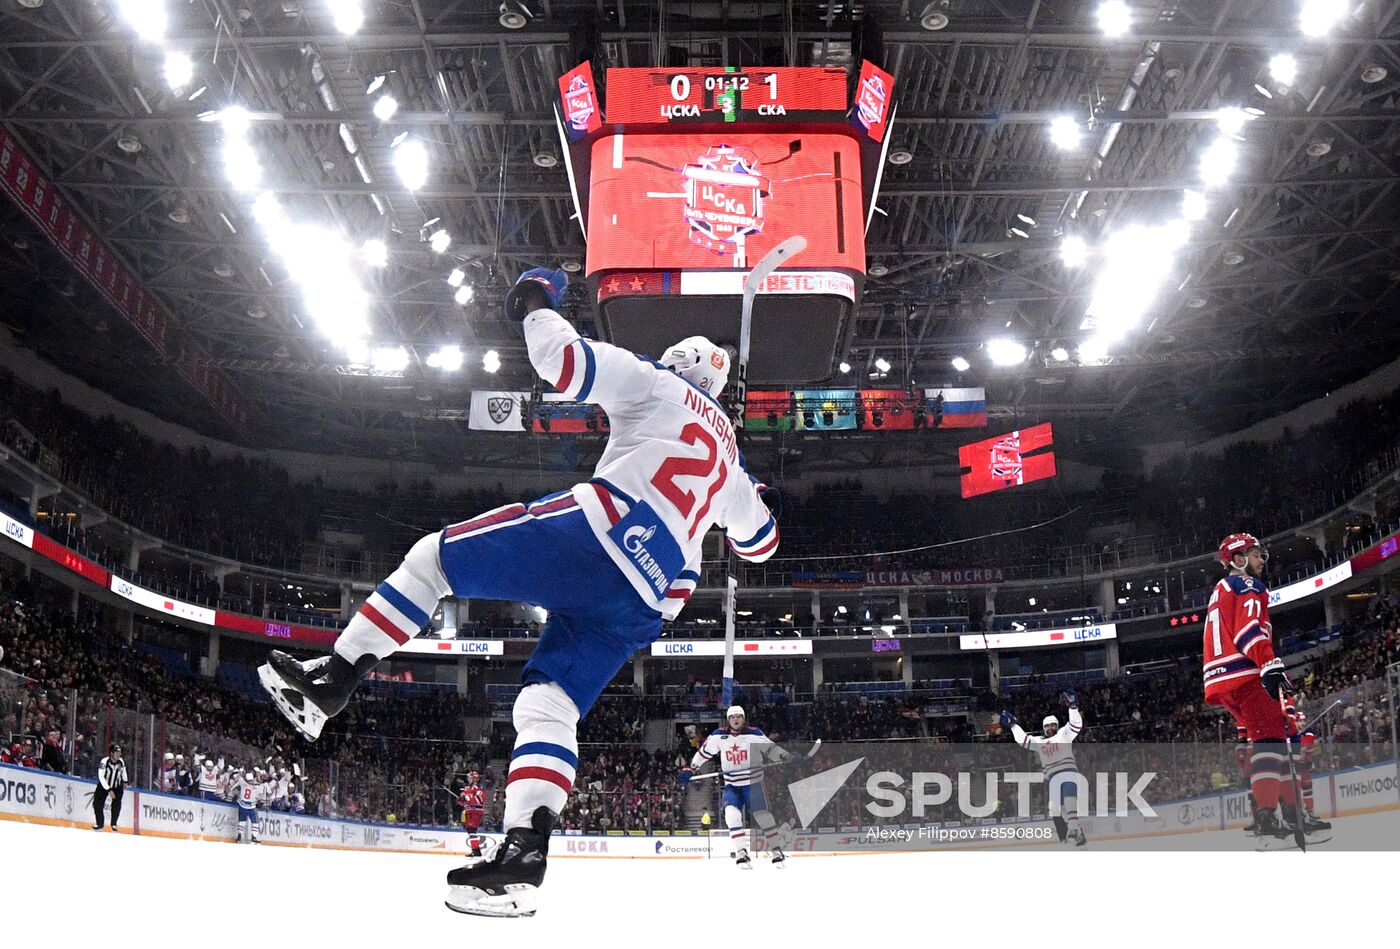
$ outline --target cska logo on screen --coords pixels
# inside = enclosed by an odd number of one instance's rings
[[[726,145],[717,145],[683,169],[685,202],[683,216],[690,229],[692,242],[717,253],[724,253],[729,245],[740,244],[744,238],[761,232],[764,225],[762,208],[763,198],[769,194],[770,181],[759,173],[757,156],[747,149]]]

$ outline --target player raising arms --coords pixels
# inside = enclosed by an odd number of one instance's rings
[[[1209,601],[1203,641],[1203,683],[1206,703],[1223,706],[1245,731],[1249,744],[1248,771],[1255,817],[1245,830],[1261,837],[1288,838],[1291,834],[1291,820],[1296,818],[1293,785],[1283,780],[1286,758],[1284,714],[1279,697],[1292,691],[1282,660],[1274,654],[1267,588],[1262,579],[1267,553],[1254,535],[1237,532],[1223,539],[1217,554],[1228,575],[1216,584]],[[1276,810],[1282,800],[1285,815],[1282,820]]]
[[[1015,742],[1037,754],[1041,760],[1048,792],[1049,811],[1061,842],[1072,839],[1078,848],[1086,845],[1087,838],[1080,824],[1077,779],[1080,775],[1071,746],[1083,729],[1083,720],[1074,689],[1066,689],[1060,697],[1068,709],[1068,726],[1061,731],[1056,715],[1047,715],[1042,722],[1043,736],[1031,736],[1018,724],[1011,710],[1001,712],[1001,727],[1010,730]]]
[[[786,858],[780,844],[780,831],[767,805],[762,782],[764,764],[775,764],[789,756],[771,741],[758,728],[747,726],[744,708],[735,704],[727,709],[725,725],[712,732],[694,755],[690,766],[680,771],[679,784],[684,789],[697,769],[712,760],[718,759],[725,787],[722,796],[723,816],[730,835],[736,866],[751,870],[752,864],[746,841],[745,813],[750,814],[764,834],[766,846],[774,866],[781,868]]]
[[[611,434],[591,480],[531,502],[506,505],[418,540],[397,570],[377,588],[337,639],[332,656],[301,663],[279,651],[258,672],[280,711],[308,738],[315,739],[327,719],[343,709],[362,676],[426,626],[440,599],[449,595],[530,603],[550,612],[512,710],[517,737],[506,781],[503,841],[493,858],[448,873],[450,909],[494,917],[530,915],[545,871],[550,833],[572,787],[578,763],[577,724],[625,662],[660,636],[662,621],[675,619],[698,583],[702,540],[711,526],[725,527],[732,550],[749,561],[767,560],[778,546],[778,528],[743,465],[731,423],[717,400],[728,378],[728,353],[700,336],[681,341],[655,362],[614,346],[585,339],[555,310],[566,287],[565,273],[536,269],[524,274],[506,297],[507,317],[523,324],[530,361],[540,376],[571,400],[598,404],[608,415]]]

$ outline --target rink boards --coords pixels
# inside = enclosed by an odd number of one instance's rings
[[[274,845],[383,852],[465,854],[467,835],[462,831],[404,825],[370,823],[263,811],[259,826],[263,842]],[[1245,792],[1232,790],[1156,806],[1156,817],[1086,818],[1086,831],[1094,841],[1131,840],[1206,834],[1240,827],[1250,818]],[[69,827],[91,827],[93,781],[0,764],[0,819]],[[125,795],[119,831],[145,836],[232,842],[237,836],[237,810],[233,805],[133,789]],[[887,852],[891,850],[987,849],[1046,845],[1043,838],[1015,840],[982,835],[982,827],[1025,828],[1047,825],[1043,819],[1024,822],[944,824],[936,837],[917,824],[903,825],[912,832],[906,845],[894,849],[886,840],[863,846],[861,827],[817,828],[815,832],[797,832],[789,852]],[[1380,826],[1392,828],[1392,835],[1378,841],[1372,837],[1366,850],[1400,847],[1400,795],[1394,762],[1315,775],[1316,812],[1326,819],[1387,812],[1395,817]],[[550,857],[696,859],[729,855],[727,833],[709,839],[703,836],[558,835],[552,843]],[[1184,845],[1191,850],[1207,842],[1200,837]]]

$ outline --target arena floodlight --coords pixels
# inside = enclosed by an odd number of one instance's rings
[[[445,372],[454,372],[460,370],[464,361],[464,355],[460,347],[455,345],[444,345],[427,357],[426,362],[429,367],[439,369]]]
[[[428,178],[429,158],[426,149],[418,139],[403,138],[393,150],[393,164],[402,184],[410,191],[417,191],[423,187]]]
[[[371,366],[375,371],[389,373],[403,371],[409,366],[410,356],[407,350],[401,346],[386,346],[374,349],[371,354]]]
[[[379,268],[387,266],[388,260],[387,246],[384,241],[377,239],[365,240],[361,248],[361,257],[368,266]]]
[[[1063,347],[1055,347],[1051,352],[1051,357],[1057,362],[1064,362],[1068,360],[1069,354],[1067,350]],[[1034,605],[1033,601],[1031,605]]]
[[[1097,7],[1096,16],[1099,28],[1106,36],[1116,38],[1124,35],[1130,30],[1132,18],[1130,9],[1123,0],[1105,0]]]
[[[961,372],[967,371],[970,367],[969,361],[961,355],[952,357],[951,364],[956,371]]]
[[[179,51],[171,50],[166,53],[163,67],[164,77],[171,91],[176,91],[186,86],[193,79],[194,67],[189,55]]]
[[[374,77],[366,89],[366,96],[372,95],[376,92],[383,86],[387,79],[387,75],[383,74],[379,74]]]
[[[363,366],[368,365],[371,353],[368,343],[362,337],[346,340],[344,347],[348,364],[352,366]]]
[[[882,357],[878,357],[874,362],[874,365],[877,370],[882,373],[888,373],[892,367],[888,361]]]
[[[471,302],[474,296],[474,288],[469,284],[465,284],[457,288],[454,294],[454,300],[457,305],[464,306]]]
[[[1062,150],[1072,150],[1079,147],[1082,136],[1082,131],[1080,125],[1074,117],[1067,115],[1055,117],[1051,122],[1049,129],[1051,141],[1058,148]]]
[[[230,182],[237,191],[248,192],[256,190],[261,180],[262,170],[256,152],[250,143],[240,138],[226,141],[223,150],[225,170]]]
[[[429,245],[432,251],[439,254],[445,253],[451,245],[451,234],[444,228],[438,228],[432,232],[428,240]]]
[[[233,105],[220,110],[216,115],[226,136],[233,137],[241,137],[247,134],[251,127],[251,117],[247,109],[240,105]]]
[[[372,112],[377,119],[387,122],[395,115],[398,109],[398,102],[392,94],[386,93],[376,99],[372,107]]]
[[[168,15],[162,0],[118,0],[118,6],[124,18],[140,38],[152,42],[159,42],[164,38],[168,25]]]
[[[336,29],[343,34],[348,35],[356,33],[364,23],[364,14],[360,0],[327,0]]]
[[[1314,38],[1320,38],[1325,36],[1347,16],[1349,4],[1344,0],[1303,0],[1299,21],[1300,28],[1305,35]]]
[[[483,371],[494,374],[500,369],[501,365],[499,354],[494,350],[488,350],[483,355]]]
[[[1205,197],[1201,192],[1191,189],[1186,189],[1183,194],[1181,205],[1181,212],[1186,221],[1198,221],[1203,219],[1208,211],[1208,203]]]
[[[851,372],[851,366],[847,361],[842,361],[838,367],[839,371],[844,374]]]
[[[1102,363],[1106,359],[1108,351],[1108,342],[1100,337],[1092,337],[1079,344],[1078,353],[1080,363],[1089,365]]]
[[[465,279],[465,272],[459,268],[455,268],[448,274],[447,281],[450,287],[456,288],[461,287]]]
[[[1066,267],[1075,268],[1083,265],[1087,260],[1089,253],[1088,245],[1083,238],[1077,235],[1068,235],[1061,241],[1060,252],[1061,260]]]
[[[1208,187],[1219,187],[1226,183],[1233,172],[1238,161],[1238,146],[1228,138],[1220,137],[1202,154],[1199,165],[1199,173],[1204,184]]]
[[[1282,86],[1291,87],[1296,80],[1299,68],[1296,57],[1289,53],[1279,53],[1271,57],[1268,66],[1271,78]]]
[[[1216,110],[1215,115],[1218,128],[1223,135],[1232,136],[1238,136],[1252,116],[1239,106],[1227,106]]]
[[[998,338],[990,341],[986,344],[987,353],[993,364],[1000,366],[1013,366],[1024,362],[1028,352],[1024,345],[1017,341],[1005,338]]]

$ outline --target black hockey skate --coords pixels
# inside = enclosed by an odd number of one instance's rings
[[[533,814],[530,828],[511,828],[492,859],[473,863],[449,872],[447,876],[449,891],[445,904],[450,910],[466,914],[497,917],[534,916],[536,909],[537,891],[545,876],[549,840],[556,816],[545,807],[538,807]]]
[[[777,869],[781,869],[785,867],[786,856],[783,850],[779,847],[775,847],[772,851],[770,860],[773,867]]]
[[[1077,827],[1068,833],[1068,839],[1074,842],[1076,847],[1083,847],[1087,845],[1087,837],[1082,828]]]
[[[1305,806],[1299,810],[1299,819],[1301,819],[1303,831],[1305,835],[1310,835],[1333,829],[1331,823],[1318,818],[1309,810]]]
[[[735,866],[740,869],[750,870],[754,867],[749,853],[747,849],[740,849],[735,856]]]
[[[281,651],[272,651],[268,662],[259,668],[258,673],[261,684],[283,716],[309,741],[315,741],[327,720],[343,710],[360,679],[378,663],[372,655],[363,656],[354,666],[337,654],[302,662]]]
[[[1261,807],[1256,813],[1253,828],[1254,836],[1260,838],[1269,838],[1284,840],[1291,838],[1293,831],[1293,826],[1280,817],[1277,811],[1271,808]]]

